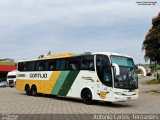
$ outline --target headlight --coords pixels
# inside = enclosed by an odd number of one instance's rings
[[[117,95],[125,95],[123,93],[119,92],[113,92]]]
[[[137,93],[138,93],[139,90],[138,89],[134,89],[134,90],[131,91]]]

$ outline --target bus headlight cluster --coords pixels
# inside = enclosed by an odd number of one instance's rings
[[[119,95],[125,95],[123,93],[119,92],[114,92],[114,94]]]

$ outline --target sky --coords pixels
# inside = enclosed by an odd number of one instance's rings
[[[151,21],[154,16],[157,16],[160,11],[160,2],[157,0],[149,0],[151,1],[155,1],[158,3],[155,5],[137,5],[136,1],[143,1],[141,0],[0,0],[0,58],[12,58],[16,60],[29,59],[37,58],[39,55],[46,54],[50,51],[52,53],[56,53],[71,52],[78,53],[90,51],[93,52],[102,51],[106,51],[119,53],[128,55],[134,58],[135,63],[145,63],[144,58],[144,52],[140,49],[142,48],[142,44],[148,31],[152,27],[152,23]]]

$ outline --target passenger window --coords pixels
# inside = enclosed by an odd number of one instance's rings
[[[56,60],[49,60],[49,68],[48,66],[49,71],[57,70],[56,69]]]
[[[29,62],[25,62],[24,64],[23,62],[23,71],[28,71],[29,64],[27,63]]]
[[[45,61],[37,61],[36,66],[36,70],[39,71],[45,71],[47,67],[47,62]]]
[[[81,58],[81,62],[80,67],[81,70],[90,70],[94,71],[94,56],[85,56]]]
[[[65,70],[66,59],[60,59],[56,60],[56,70],[61,70],[59,71],[64,70]]]
[[[34,71],[35,69],[35,61],[31,61],[33,62],[29,62],[28,65],[28,71]]]
[[[18,71],[24,71],[24,66],[22,62],[19,62],[18,65]]]
[[[78,70],[79,68],[79,58],[70,58],[72,59],[68,59],[67,66],[68,70]]]

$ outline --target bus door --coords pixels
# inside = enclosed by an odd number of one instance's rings
[[[112,87],[112,76],[111,67],[108,56],[104,55],[96,55],[96,70],[98,78],[97,82],[96,83],[96,92],[107,94],[111,91]]]

